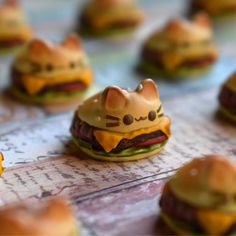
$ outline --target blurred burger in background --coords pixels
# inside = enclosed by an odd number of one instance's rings
[[[236,0],[196,0],[192,0],[192,12],[200,11],[204,10],[205,11],[210,15],[214,17],[229,16],[235,15],[236,17]]]
[[[124,34],[130,33],[135,30],[136,27],[143,21],[144,15],[142,11],[137,7],[134,0],[90,0],[84,7],[81,13],[80,20],[80,33],[87,36],[106,36]]]

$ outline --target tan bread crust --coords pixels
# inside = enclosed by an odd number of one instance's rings
[[[79,38],[75,34],[71,34],[66,37],[62,43],[54,43],[48,42],[40,38],[35,38],[30,41],[27,47],[18,55],[13,63],[13,68],[30,78],[30,77],[34,77],[48,81],[55,81],[55,83],[59,83],[69,81],[73,81],[73,79],[79,79],[85,83],[86,85],[90,85],[92,81],[92,74],[84,78],[80,78],[83,73],[91,69],[89,65],[87,56],[81,47],[81,43]],[[48,65],[53,67],[53,69],[46,70]],[[70,66],[73,62],[73,68]],[[36,67],[40,68],[38,71]]]
[[[58,198],[55,198],[48,201],[41,203],[36,204],[24,203],[18,203],[14,205],[10,205],[6,207],[0,209],[0,235],[2,236],[9,235],[7,236],[20,235],[40,236],[53,235],[68,235],[75,236],[78,231],[75,221],[71,211],[67,205],[63,200]]]
[[[104,156],[98,155],[89,150],[89,149],[79,146],[80,149],[86,154],[93,158],[101,161],[118,162],[134,161],[146,158],[153,156],[158,153],[162,150],[164,146],[163,146],[160,148],[154,150],[150,152],[140,154],[132,155],[134,156],[120,157],[114,157]]]
[[[153,34],[151,38],[155,38],[156,41],[160,43],[168,41],[177,43],[191,43],[198,42],[206,40],[211,40],[212,36],[212,31],[209,20],[205,14],[199,14],[192,20],[194,21],[188,21],[184,19],[178,18],[171,19],[161,30]]]
[[[229,158],[223,156],[217,155],[209,155],[202,158],[197,158],[186,164],[178,170],[174,176],[169,180],[169,185],[173,192],[182,199],[187,201],[196,205],[200,204],[212,204],[218,195],[214,194],[217,193],[230,197],[235,196],[236,192],[236,164],[229,161]]]
[[[156,85],[154,81],[150,79],[146,79],[141,82],[138,87],[134,91],[122,89],[116,86],[111,86],[106,88],[99,93],[84,101],[78,108],[76,112],[80,119],[85,121],[92,126],[105,130],[123,133],[134,131],[140,129],[158,126],[164,118],[169,120],[166,120],[167,126],[170,126],[170,122],[169,118],[161,116],[159,118],[158,115],[163,114],[164,111],[160,100],[158,91]],[[133,119],[133,123],[128,125],[124,123],[124,119],[125,115],[132,115]],[[154,111],[156,115],[156,119],[151,121],[147,118],[150,111]],[[117,123],[117,127],[113,127],[106,125],[110,123]]]

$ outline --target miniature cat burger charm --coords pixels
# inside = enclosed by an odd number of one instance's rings
[[[78,102],[78,100],[92,83],[92,71],[86,55],[82,49],[79,38],[75,35],[71,33],[62,43],[54,44],[50,43],[38,38],[33,39],[25,49],[16,58],[12,66],[11,75],[12,84],[10,90],[15,97],[26,102],[41,104],[46,105],[57,104],[55,105],[68,104]]]
[[[0,53],[5,53],[14,52],[21,48],[20,46],[24,45],[31,37],[31,29],[27,22],[25,15],[20,5],[17,0],[2,0],[4,1],[0,1]]]
[[[135,91],[126,90],[116,86],[109,86],[99,93],[86,100],[80,105],[75,113],[71,127],[71,132],[75,143],[83,152],[97,159],[109,161],[130,161],[145,158],[153,155],[159,152],[167,142],[170,136],[170,121],[169,117],[165,116],[156,85],[152,79],[147,79],[142,81]]]

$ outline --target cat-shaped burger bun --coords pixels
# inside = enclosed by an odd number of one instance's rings
[[[16,0],[5,0],[0,7],[0,50],[5,50],[10,48],[14,48],[24,43],[30,39],[31,35],[31,30],[28,25],[27,23],[24,15],[21,8]]]
[[[112,86],[108,87],[103,91],[86,100],[79,107],[75,114],[71,129],[72,134],[75,140],[82,150],[97,158],[113,161],[133,160],[145,157],[158,152],[164,145],[167,141],[170,135],[170,119],[164,113],[157,88],[153,80],[147,79],[142,81],[134,91],[126,90],[116,86]],[[86,146],[86,142],[93,144],[90,146]]]
[[[61,43],[58,44],[47,42],[40,38],[36,38],[31,41],[26,49],[19,54],[13,64],[12,69],[12,80],[14,89],[21,98],[27,97],[32,101],[38,103],[43,103],[72,100],[81,95],[81,92],[85,91],[92,83],[92,72],[87,57],[82,48],[79,38],[75,35],[71,34]]]

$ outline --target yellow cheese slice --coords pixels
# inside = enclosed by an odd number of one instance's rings
[[[184,61],[184,57],[178,54],[170,53],[163,53],[162,57],[163,63],[166,69],[170,70],[174,70],[176,68]]]
[[[222,234],[227,232],[230,228],[236,221],[236,214],[233,214],[216,211],[203,209],[199,209],[198,211],[197,209],[197,218],[199,222],[206,232],[210,235],[222,235]]]
[[[77,81],[81,81],[87,85],[88,87],[92,82],[92,71],[90,69],[82,70],[80,74],[79,72],[79,77],[68,77],[64,76],[52,78],[42,78],[34,76],[28,75],[24,75],[20,78],[22,82],[24,87],[29,94],[34,95],[41,91],[45,86],[50,85],[55,85],[59,84],[72,82]]]
[[[0,176],[2,174],[3,170],[2,162],[4,158],[3,154],[0,152]]]
[[[139,135],[151,133],[159,130],[166,134],[169,138],[170,134],[170,130],[169,127],[170,123],[169,122],[169,118],[165,117],[164,117],[160,123],[156,126],[148,128],[145,128],[137,130],[127,133],[121,133],[103,130],[96,130],[94,131],[94,135],[99,143],[104,149],[107,152],[109,152],[117,146],[122,139],[132,139]]]
[[[26,76],[22,76],[21,79],[22,82],[24,87],[29,94],[34,95],[38,93],[38,92],[42,90],[42,89],[47,83],[45,79],[42,79],[40,78],[27,75]]]

